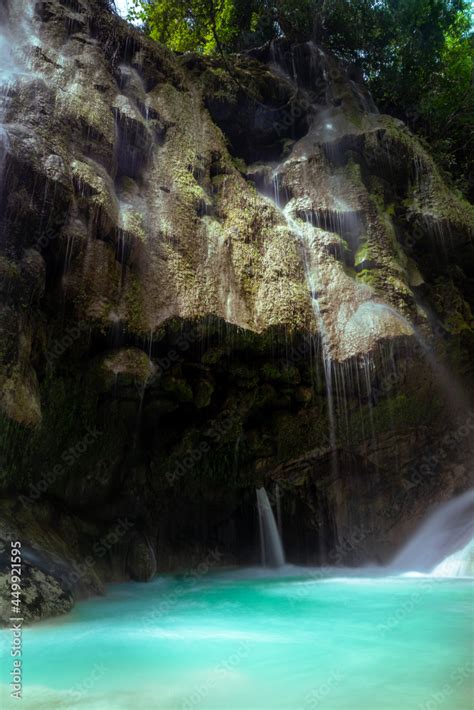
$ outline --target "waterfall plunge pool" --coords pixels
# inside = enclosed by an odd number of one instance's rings
[[[388,577],[371,570],[331,570],[331,577],[321,570],[287,566],[278,570],[250,569],[202,576],[162,577],[148,584],[111,585],[107,596],[82,602],[66,617],[40,623],[23,630],[23,708],[86,708],[90,710],[167,709],[259,710],[269,708],[288,710],[391,710],[467,710],[472,708],[472,615],[474,599],[474,580],[466,578],[439,578],[421,575]],[[9,637],[2,633],[0,707],[18,707],[19,700],[9,699]]]

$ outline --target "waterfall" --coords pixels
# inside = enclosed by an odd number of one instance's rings
[[[337,470],[336,449],[336,415],[334,405],[334,397],[332,376],[333,372],[332,361],[330,351],[328,334],[321,310],[319,299],[320,290],[317,270],[312,255],[311,232],[303,228],[281,205],[279,199],[276,173],[273,178],[273,185],[276,198],[275,202],[282,215],[285,219],[289,228],[298,238],[301,244],[305,276],[311,299],[311,304],[321,339],[322,354],[328,409],[329,433],[329,441],[333,454],[333,468]]]
[[[465,547],[449,556],[432,571],[431,576],[436,577],[461,577],[474,576],[474,537]]]
[[[325,379],[327,397],[329,428],[329,438],[332,451],[335,452],[336,448],[336,417],[334,407],[334,399],[332,375],[332,360],[330,352],[328,334],[321,310],[319,298],[319,285],[315,268],[312,262],[311,244],[308,239],[308,235],[303,231],[298,229],[296,221],[287,216],[288,223],[292,228],[300,237],[303,253],[303,259],[306,279],[310,293],[313,312],[320,331],[322,350],[322,356]]]
[[[10,141],[6,116],[10,105],[12,94],[20,83],[33,79],[37,76],[31,69],[29,55],[33,47],[40,47],[40,42],[33,30],[34,4],[28,0],[18,0],[15,4],[11,3],[8,8],[5,3],[0,3],[0,188],[4,175],[4,167],[6,156],[10,146]]]
[[[267,493],[265,488],[261,487],[256,490],[260,529],[260,538],[262,562],[263,566],[280,567],[285,564],[285,558],[282,544],[273,512]]]
[[[281,502],[281,497],[280,488],[277,482],[274,490],[275,499],[277,514],[277,524],[280,537],[282,537],[282,525]]]
[[[457,576],[467,571],[469,567],[472,573],[472,565],[474,529],[474,488],[436,508],[421,525],[415,535],[391,563],[391,567],[401,571],[408,571],[433,572],[434,576]],[[451,575],[448,570],[457,572]]]

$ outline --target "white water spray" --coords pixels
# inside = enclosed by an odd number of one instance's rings
[[[391,564],[392,568],[401,571],[431,572],[435,576],[460,576],[472,573],[474,542],[474,488],[438,507],[427,517],[413,537]]]
[[[431,576],[436,577],[474,577],[474,537],[465,547],[449,556],[432,571]]]

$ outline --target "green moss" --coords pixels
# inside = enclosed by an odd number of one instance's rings
[[[363,186],[361,166],[351,157],[345,165],[341,169],[344,175],[347,177],[348,181],[358,186]]]
[[[242,175],[246,175],[247,173],[247,166],[244,160],[238,157],[232,156],[231,155],[232,162],[235,167]]]
[[[436,310],[443,323],[446,330],[452,335],[457,335],[465,331],[470,331],[474,330],[474,317],[469,303],[465,300],[456,286],[451,279],[445,277],[443,278],[438,278],[430,290],[430,294]]]
[[[65,376],[59,377],[50,373],[41,383],[41,396],[43,417],[41,425],[32,430],[3,421],[3,434],[8,440],[8,445],[3,449],[6,455],[5,466],[16,478],[15,484],[18,489],[25,485],[39,480],[52,471],[55,465],[65,465],[64,454],[83,439],[89,429],[97,427],[97,402],[99,394],[99,388],[95,386],[94,378],[86,377],[81,371],[76,371],[74,377]],[[67,466],[66,475],[73,475],[79,465],[79,456],[72,466]],[[92,457],[99,458],[96,444],[85,452]],[[85,460],[81,454],[81,464]]]
[[[115,386],[118,377],[122,385],[124,384],[145,383],[151,378],[154,373],[154,367],[152,362],[145,352],[137,348],[129,347],[117,350],[106,356],[102,363],[102,368],[105,378],[105,386],[109,388]]]
[[[147,234],[145,229],[144,218],[142,214],[132,209],[128,209],[121,212],[120,226],[122,230],[133,237],[144,243],[147,241]]]
[[[237,382],[238,386],[251,389],[256,387],[259,379],[258,370],[238,362],[230,362],[228,366],[229,373]]]
[[[265,383],[256,389],[255,402],[255,406],[259,408],[260,407],[265,407],[269,405],[275,404],[278,398],[276,390],[273,386],[268,383]]]
[[[300,456],[302,451],[308,451],[315,448],[323,448],[329,445],[327,413],[324,408],[324,402],[317,402],[321,407],[303,409],[295,415],[289,412],[279,412],[274,414],[271,420],[272,437],[277,443],[277,459],[282,460]]]
[[[203,355],[201,359],[202,363],[209,365],[217,363],[218,361],[228,353],[228,348],[224,346],[217,346],[208,349]]]
[[[313,400],[314,393],[312,388],[307,386],[300,386],[295,389],[294,396],[296,401],[302,404],[307,404]]]
[[[472,331],[473,322],[472,320],[468,323],[460,313],[455,313],[448,315],[443,324],[448,332],[454,335],[460,334],[464,330],[468,331]]]
[[[4,256],[0,256],[0,281],[3,285],[6,281],[7,282],[19,279],[21,274],[19,266]]]
[[[354,108],[354,109],[345,111],[345,117],[359,130],[363,130],[365,126],[364,114],[358,109]],[[341,81],[341,86],[345,86],[344,85]]]
[[[433,393],[432,388],[416,394],[411,394],[400,392],[379,401],[370,411],[367,405],[360,409],[354,410],[350,418],[350,428],[341,434],[341,445],[353,445],[373,435],[393,434],[398,431],[405,431],[416,426],[428,426],[435,421],[442,409],[442,404],[439,398]]]
[[[433,158],[423,146],[421,141],[416,137],[402,124],[387,116],[382,116],[381,120],[384,125],[389,150],[391,154],[397,156],[401,166],[403,161],[408,161],[418,169],[415,179],[409,186],[409,191],[403,203],[406,208],[424,218],[428,217],[440,222],[448,222],[462,229],[472,229],[474,225],[474,207],[466,200],[451,190],[443,180]]]
[[[367,269],[362,270],[356,274],[356,279],[367,285],[374,287],[378,284],[379,281],[376,270]]]
[[[191,402],[193,399],[193,391],[189,383],[181,376],[180,369],[178,368],[171,373],[164,376],[161,381],[161,385],[164,391],[170,395],[176,400],[180,402]]]
[[[228,70],[224,68],[216,66],[211,66],[201,75],[201,83],[204,95],[211,97],[216,100],[220,100],[232,103],[236,102],[238,87],[236,83],[231,77]]]
[[[148,332],[149,330],[146,324],[144,310],[144,298],[143,287],[138,276],[131,272],[127,281],[127,286],[125,294],[125,300],[127,312],[127,320],[130,330],[135,333]]]
[[[408,282],[410,286],[415,288],[418,287],[424,283],[424,279],[420,272],[416,263],[414,260],[408,257],[407,260],[407,270]]]
[[[194,390],[194,401],[196,408],[201,409],[207,407],[210,405],[212,399],[212,395],[214,391],[214,385],[209,380],[205,379],[201,379],[196,383]]]
[[[370,260],[369,246],[367,242],[363,242],[358,248],[355,255],[354,260],[355,267],[359,266],[365,262]]]
[[[110,220],[115,223],[118,218],[118,205],[112,190],[112,186],[107,181],[105,171],[102,175],[94,164],[85,161],[77,160],[73,160],[71,166],[73,177],[82,200],[88,205],[92,205],[101,212],[106,213]]]
[[[272,362],[268,362],[263,365],[261,369],[262,376],[268,380],[288,384],[299,384],[301,380],[300,371],[294,366],[285,366],[287,365]]]

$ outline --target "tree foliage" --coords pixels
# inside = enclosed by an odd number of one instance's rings
[[[472,19],[468,0],[134,0],[132,18],[141,20],[149,34],[175,51],[182,52],[191,50],[209,54],[225,51],[237,51],[282,36],[294,41],[314,40],[330,49],[341,58],[360,65],[376,101],[382,110],[401,117],[431,142],[432,148],[441,165],[450,172],[464,191],[474,190],[467,184],[473,176],[470,164],[474,116]]]
[[[142,21],[151,37],[176,52],[199,51],[209,55],[216,52],[219,44],[226,47],[231,47],[236,41],[240,31],[236,6],[234,0],[155,0],[151,2],[140,0],[135,2],[130,12],[130,19]]]

